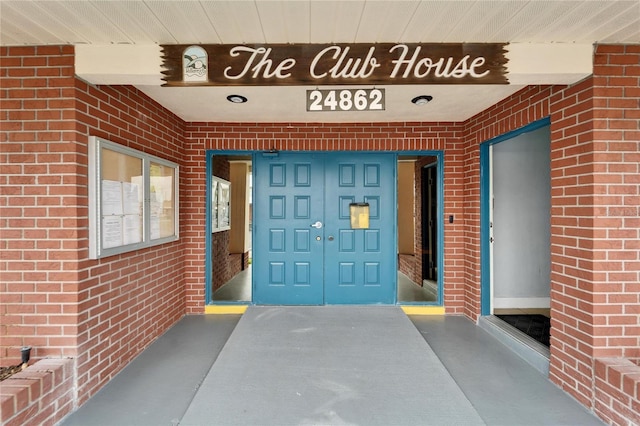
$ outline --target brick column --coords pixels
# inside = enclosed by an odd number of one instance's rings
[[[0,290],[1,297],[0,356],[7,365],[19,362],[21,345],[33,346],[32,358],[76,356],[78,267],[81,242],[86,236],[86,224],[78,219],[86,216],[86,187],[78,184],[77,175],[86,173],[83,148],[76,143],[74,85],[74,50],[72,46],[40,46],[36,47],[0,47],[1,109],[2,132],[0,136],[0,180],[2,187],[0,202],[2,236],[0,240],[2,256]]]
[[[640,46],[602,46],[596,46],[593,77],[565,90],[563,94],[552,99],[552,332],[550,378],[588,407],[594,408],[600,416],[614,424],[625,424],[633,418],[630,414],[639,407],[638,382],[640,367],[636,374],[635,385],[621,378],[620,371],[606,366],[618,364],[611,359],[636,359],[640,358],[640,176]],[[610,379],[609,374],[616,375],[617,379]]]
[[[640,45],[600,45],[595,52],[593,88],[594,102],[593,162],[594,166],[593,187],[593,280],[593,353],[595,366],[594,393],[594,410],[603,418],[614,424],[640,424]]]

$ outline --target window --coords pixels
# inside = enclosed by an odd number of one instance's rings
[[[230,228],[230,182],[214,176],[213,175],[211,183],[212,192],[211,203],[212,213],[211,211],[212,224],[211,222],[212,233],[231,229]]]
[[[90,258],[95,259],[178,240],[178,165],[160,158],[95,137],[89,137],[89,230]]]

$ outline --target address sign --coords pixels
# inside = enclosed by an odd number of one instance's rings
[[[380,111],[385,109],[385,89],[337,89],[326,90],[316,89],[314,90],[307,90],[307,111],[313,112],[318,111]]]

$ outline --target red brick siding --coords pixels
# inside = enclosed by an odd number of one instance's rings
[[[229,231],[220,231],[212,234],[212,251],[211,255],[212,263],[212,291],[215,291],[237,274],[242,271],[244,254],[229,254]]]
[[[592,204],[589,198],[593,191],[589,177],[593,171],[588,163],[593,152],[592,115],[593,95],[591,78],[568,88],[552,99],[553,109],[551,131],[551,184],[552,188],[551,219],[551,307],[552,325],[550,378],[584,404],[590,407],[592,396],[592,367],[593,345],[590,330],[593,325],[593,270],[591,262],[594,253],[589,249],[592,243],[592,230],[589,223],[593,214]]]
[[[422,280],[419,276],[416,282],[416,262],[417,256],[408,254],[398,254],[398,270],[408,277],[416,283],[421,283]]]
[[[43,47],[3,47],[1,51],[2,103],[2,186],[10,189],[1,196],[2,250],[2,326],[0,330],[2,364],[16,364],[22,344],[33,346],[33,358],[69,356],[76,357],[77,404],[84,402],[157,337],[185,313],[185,296],[183,284],[183,240],[96,261],[88,259],[87,141],[89,135],[96,135],[182,164],[184,123],[133,87],[94,87],[74,78],[73,46],[47,46]],[[189,210],[180,213],[180,232],[187,234]],[[180,183],[181,198],[187,198],[185,180]]]
[[[212,291],[215,291],[231,278],[229,264],[229,254],[228,250],[229,244],[229,231],[220,231],[212,234],[211,245],[211,264],[212,272],[211,270]]]
[[[81,248],[83,262],[79,265],[83,274],[78,291],[78,403],[82,403],[104,385],[146,347],[185,314],[185,294],[183,284],[183,252],[182,237],[179,241],[97,260],[87,260],[88,246],[86,238]],[[84,147],[90,134],[181,164],[182,156],[184,125],[182,121],[131,86],[93,87],[77,79],[76,83],[78,138]],[[180,214],[180,235],[189,226],[182,208]],[[188,193],[181,175],[180,200]],[[84,227],[88,225],[86,215],[78,219]],[[79,173],[85,185],[86,173]]]
[[[466,294],[465,285],[465,246],[466,236],[464,231],[467,212],[464,193],[464,142],[462,138],[461,126],[455,136],[448,139],[447,146],[444,155],[444,174],[445,178],[444,195],[444,218],[451,215],[455,218],[452,224],[445,220],[444,237],[444,304],[448,314],[465,315]]]
[[[206,196],[206,166],[205,159],[206,151],[203,144],[200,146],[189,141],[189,130],[191,126],[187,124],[184,135],[185,141],[183,152],[184,163],[181,172],[182,178],[189,190],[181,199],[181,213],[186,223],[183,233],[181,227],[181,240],[183,241],[184,259],[183,284],[185,292],[186,314],[204,314],[205,292],[205,259],[206,253],[205,240]]]
[[[594,399],[594,411],[609,424],[616,425],[640,425],[640,367],[628,360],[617,358],[601,358],[595,360]]]
[[[587,155],[583,155],[583,163],[590,168],[593,175],[581,178],[591,191],[583,195],[584,203],[591,208],[584,225],[592,227],[592,231],[581,248],[593,254],[585,262],[585,267],[592,271],[588,285],[578,289],[591,292],[588,308],[592,313],[593,322],[582,327],[581,344],[592,344],[595,361],[594,410],[610,424],[640,424],[640,367],[637,363],[640,356],[640,45],[615,46],[603,45],[597,47],[594,59],[592,126],[592,151]],[[577,311],[572,320],[580,325],[583,317]]]
[[[598,357],[638,358],[640,351],[640,249],[639,192],[640,128],[639,124],[640,92],[640,46],[604,46],[596,47],[593,77],[565,91],[563,97],[554,99],[552,169],[553,202],[552,207],[552,314],[553,322],[551,378],[586,405],[592,404],[611,424],[627,424],[621,418],[631,419],[619,403],[607,403],[607,395],[615,398],[616,392],[608,393],[612,388],[594,380],[594,363]]]
[[[596,49],[593,84],[593,154],[585,157],[594,174],[588,184],[594,189],[587,199],[593,206],[592,221],[588,223],[593,227],[592,245],[583,249],[592,251],[594,295],[594,328],[585,331],[594,335],[594,356],[602,357],[640,358],[640,45],[616,46],[602,45]]]
[[[0,197],[0,228],[2,232],[0,247],[2,254],[0,289],[0,359],[3,365],[17,364],[20,359],[20,346],[25,345],[33,346],[32,355],[34,359],[77,355],[77,289],[81,275],[78,266],[82,258],[80,247],[87,234],[86,226],[77,219],[87,215],[86,184],[78,181],[78,173],[86,162],[85,148],[77,141],[75,119],[74,61],[73,48],[69,46],[42,46],[38,47],[0,47],[1,108],[0,113],[2,128],[0,135],[0,183],[2,190]]]
[[[3,381],[0,387],[0,398],[1,402],[0,419],[1,424],[7,426],[21,426],[29,424],[38,425],[54,425],[60,422],[64,416],[71,412],[74,406],[74,360],[67,358],[60,359],[48,359],[42,360]]]

